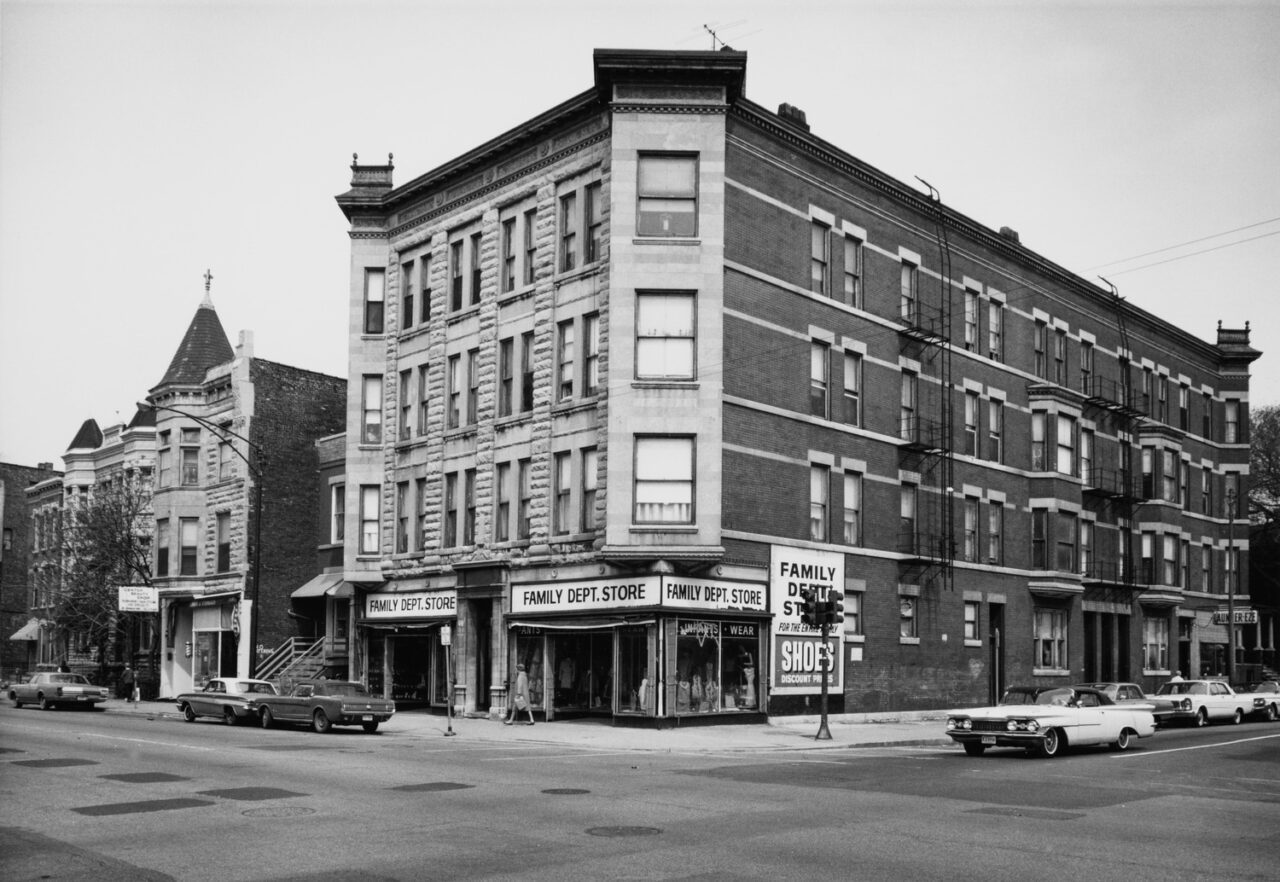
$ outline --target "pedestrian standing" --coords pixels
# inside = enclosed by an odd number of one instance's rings
[[[134,701],[134,690],[135,676],[131,667],[126,665],[122,674],[120,684],[120,690],[128,703]]]
[[[528,721],[525,725],[534,726],[534,720],[531,707],[528,698],[528,678],[524,664],[520,663],[517,667],[517,673],[516,680],[509,717],[503,721],[505,725],[514,725],[520,712],[524,710],[528,715]]]

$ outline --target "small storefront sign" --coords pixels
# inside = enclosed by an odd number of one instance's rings
[[[457,613],[457,593],[455,589],[396,593],[375,593],[367,595],[365,606],[365,618],[372,620],[389,620],[409,618],[454,618]]]
[[[652,575],[635,578],[570,581],[512,586],[512,614],[569,613],[640,608],[668,608],[686,610],[767,612],[766,591],[764,585]]]
[[[830,627],[827,644],[823,645],[820,630],[801,623],[801,591],[809,589],[816,591],[819,600],[825,600],[829,591],[844,589],[844,557],[842,553],[775,545],[771,547],[770,590],[772,605],[772,644],[770,680],[772,693],[779,695],[817,694],[821,691],[822,671],[826,668],[829,691],[838,692],[842,690],[842,666],[839,662],[843,627],[837,624]]]
[[[118,610],[122,612],[158,612],[159,608],[158,595],[158,588],[151,586],[118,586]]]
[[[1250,609],[1238,609],[1234,611],[1234,624],[1238,625],[1247,624],[1258,624],[1258,614],[1256,610]],[[1213,624],[1227,624],[1231,618],[1231,612],[1227,610],[1218,610],[1213,613],[1212,620]]]

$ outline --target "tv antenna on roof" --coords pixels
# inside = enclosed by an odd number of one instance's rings
[[[711,36],[712,42],[711,48],[713,51],[719,48],[733,50],[724,40],[720,39],[715,30],[709,24],[704,24],[703,27]],[[743,24],[743,20],[737,22],[733,22],[721,28],[722,31]]]

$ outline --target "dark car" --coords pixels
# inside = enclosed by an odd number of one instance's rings
[[[107,689],[90,683],[87,678],[79,674],[55,671],[34,673],[26,682],[11,685],[8,695],[15,707],[21,707],[24,703],[37,704],[43,709],[48,710],[61,706],[77,706],[93,708],[97,702],[105,701],[110,697]]]
[[[289,695],[262,695],[253,697],[252,707],[265,729],[279,723],[296,723],[309,724],[317,732],[326,733],[335,725],[360,725],[366,733],[375,733],[380,723],[388,721],[395,712],[395,702],[369,694],[361,683],[341,680],[308,679],[297,682]]]

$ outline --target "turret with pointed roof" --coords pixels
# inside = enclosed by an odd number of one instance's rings
[[[161,381],[151,391],[155,391],[167,386],[197,385],[203,382],[207,371],[210,367],[230,361],[234,356],[234,352],[210,298],[210,274],[206,273],[206,283],[205,296],[190,324]]]
[[[78,450],[96,450],[102,445],[104,437],[102,432],[95,419],[90,418],[85,420],[68,447],[67,451]]]

